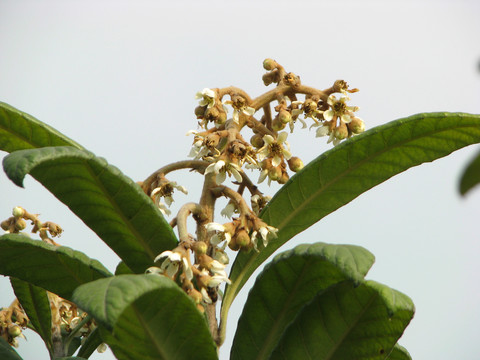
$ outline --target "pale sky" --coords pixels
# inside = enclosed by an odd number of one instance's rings
[[[239,86],[254,97],[267,90],[261,80],[263,58],[270,57],[301,77],[302,83],[322,89],[328,87],[338,78],[361,90],[352,96],[352,104],[361,107],[359,114],[370,128],[404,116],[431,111],[455,111],[480,113],[480,74],[477,69],[480,58],[480,2],[476,1],[215,1],[98,1],[0,0],[0,99],[46,122],[119,168],[134,180],[142,180],[162,165],[187,158],[192,139],[184,134],[196,127],[194,94],[205,87]],[[478,359],[480,355],[480,280],[478,214],[480,207],[480,188],[475,189],[465,200],[457,194],[458,175],[479,146],[472,146],[443,159],[407,171],[368,192],[291,240],[280,251],[304,243],[319,242],[360,244],[376,255],[376,262],[367,276],[409,295],[416,305],[416,315],[400,341],[415,359]],[[78,219],[33,179],[27,178],[24,189],[17,188],[2,173],[0,177],[1,219],[9,217],[13,207],[19,205],[34,213],[41,213],[41,219],[58,223],[66,230],[59,242],[102,261],[112,271],[119,259]],[[315,138],[314,133],[303,129],[289,136],[293,154],[308,162],[330,147],[323,138]],[[200,176],[184,172],[173,178],[189,189],[189,195],[178,194],[176,204],[198,200]],[[221,359],[226,360],[242,305],[253,282],[249,282],[235,302]],[[26,359],[48,359],[47,352],[31,332],[17,351]],[[13,299],[7,278],[0,278],[0,306],[8,306]],[[261,191],[272,196],[276,188],[262,184]],[[92,355],[92,359],[113,359],[112,354]]]

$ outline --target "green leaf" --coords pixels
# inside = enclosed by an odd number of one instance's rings
[[[111,248],[115,251],[131,270],[142,273],[153,264],[153,259],[160,253],[176,246],[177,241],[172,229],[156,206],[138,185],[104,160],[89,152],[69,147],[48,147],[37,149],[17,151],[4,158],[3,165],[8,177],[17,185],[22,186],[25,175],[30,174],[42,184],[78,216]]]
[[[133,273],[127,265],[122,261],[120,261],[117,266],[115,270],[115,275],[122,275],[129,274],[133,274]]]
[[[83,147],[56,130],[33,117],[5,103],[0,102],[0,150],[11,152],[18,150],[52,146],[71,146],[81,149]]]
[[[374,261],[374,256],[363,248],[351,245],[333,245],[321,243],[310,245],[300,245],[293,249],[278,255],[269,263],[258,277],[250,292],[238,324],[231,351],[231,359],[268,359],[272,351],[276,346],[286,328],[293,320],[302,307],[309,302],[318,294],[333,285],[346,280],[351,280],[358,285],[364,278]]]
[[[193,302],[176,283],[166,277],[155,275],[120,275],[106,279],[98,280],[82,286],[75,290],[73,298],[75,303],[94,317],[99,325],[101,337],[111,348],[117,359],[140,359],[145,360],[152,359],[217,359],[216,349],[207,327],[204,317],[196,308]]]
[[[475,156],[475,157],[467,166],[463,172],[460,182],[459,187],[460,195],[464,195],[480,182],[480,151]]]
[[[318,295],[309,305],[305,306],[284,333],[270,359],[312,359],[323,360],[364,359],[375,360],[385,359],[395,345],[413,316],[414,312],[414,305],[408,297],[381,284],[371,281],[367,281],[357,287],[349,280],[331,287],[326,291]]]
[[[222,307],[226,313],[237,294],[257,267],[286,242],[294,236],[363,193],[393,176],[415,166],[438,159],[466,146],[480,142],[480,116],[460,113],[426,113],[394,121],[367,131],[344,142],[319,156],[293,177],[277,193],[265,209],[261,217],[266,223],[279,229],[278,238],[259,252],[240,252],[236,258],[230,274],[231,285],[227,287]]]
[[[67,357],[57,358],[54,360],[87,360],[86,358],[75,356],[71,357]]]
[[[45,243],[39,240],[32,240],[27,236],[19,234],[8,234],[0,236],[0,274],[8,276],[12,276],[28,282],[58,295],[71,301],[73,290],[80,285],[98,279],[108,277],[112,275],[99,261],[90,259],[82,253],[63,246],[59,247]]]
[[[98,347],[103,342],[100,336],[99,328],[95,328],[85,340],[79,350],[79,351],[77,355],[84,358],[88,359]]]
[[[27,315],[31,324],[44,342],[50,354],[53,355],[53,348],[51,326],[51,315],[50,304],[47,293],[45,290],[30,283],[16,278],[11,277],[10,281],[16,297]]]
[[[71,340],[68,345],[67,354],[65,355],[69,356],[72,356],[77,350],[81,345],[82,341],[82,340],[80,337],[76,337],[72,339]],[[65,337],[64,341],[66,339]]]
[[[14,349],[8,344],[6,340],[1,337],[0,338],[0,359],[5,360],[22,360],[22,359]]]
[[[397,343],[394,347],[392,351],[387,358],[389,360],[412,360],[412,359],[410,355],[406,349]]]

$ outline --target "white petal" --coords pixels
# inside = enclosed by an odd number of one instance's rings
[[[166,272],[168,276],[172,278],[177,274],[179,267],[179,263],[177,262],[173,263],[172,261],[166,268]]]
[[[216,175],[216,180],[217,184],[221,184],[225,181],[226,177],[226,172],[221,172]]]
[[[342,114],[341,116],[341,120],[345,123],[350,123],[352,119],[351,119],[350,115],[346,114]]]
[[[234,110],[233,115],[233,121],[238,124],[239,124],[239,114],[238,110]]]
[[[263,137],[264,142],[269,145],[275,142],[274,138],[270,135],[269,136],[268,134]]]
[[[278,135],[277,139],[277,143],[281,144],[284,143],[288,136],[288,133],[286,132],[280,132]]]
[[[193,278],[193,272],[189,264],[187,259],[186,258],[182,258],[183,266],[183,270],[185,275],[188,280],[192,280]]]
[[[238,170],[232,167],[230,170],[232,174],[236,180],[236,181],[241,183],[243,181],[242,176]]]
[[[282,158],[277,155],[275,155],[272,160],[272,166],[275,167],[276,167],[281,163],[282,159]]]
[[[217,173],[218,174],[225,165],[225,161],[221,160],[220,160],[216,162],[214,167],[215,171],[215,173]]]
[[[249,107],[245,107],[242,111],[243,113],[247,115],[252,116],[254,115],[256,110],[254,109],[256,108]]]
[[[289,160],[292,156],[292,155],[289,150],[285,149],[283,149],[283,154],[285,158],[285,159]]]
[[[216,234],[214,235],[210,238],[210,242],[213,246],[217,246],[219,244],[223,241],[223,238],[220,236]]]
[[[165,201],[165,204],[166,202],[167,206],[170,206],[173,202],[174,201],[172,197],[170,196],[166,196],[164,197]]]
[[[334,111],[332,109],[328,109],[330,110],[324,111],[323,115],[324,119],[328,121],[332,120],[334,115]]]
[[[320,137],[328,135],[330,131],[329,126],[324,125],[317,129],[316,133],[316,137]]]
[[[216,260],[213,260],[210,265],[210,271],[213,273],[219,273],[224,272],[225,266],[225,265],[221,263]]]
[[[207,96],[211,98],[215,98],[215,92],[212,90],[208,88],[204,88],[201,93],[203,95]]]
[[[201,288],[201,292],[203,299],[204,302],[211,305],[212,301],[209,296],[208,293],[205,288]]]
[[[266,178],[268,174],[268,170],[264,169],[266,170],[263,170],[260,174],[258,181],[257,181],[259,184],[263,182]]]
[[[213,172],[214,173],[215,173],[215,169],[216,163],[213,163],[209,165],[206,169],[204,173],[206,175]]]
[[[221,224],[213,222],[204,225],[207,231],[207,232],[214,231],[224,232],[226,230],[224,226]]]

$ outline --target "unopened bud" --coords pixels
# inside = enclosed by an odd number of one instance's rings
[[[250,140],[251,145],[255,147],[255,148],[259,148],[263,147],[264,143],[263,138],[260,134],[256,134],[252,136]]]
[[[288,160],[288,164],[291,171],[296,172],[300,171],[304,166],[303,162],[300,158],[296,157],[292,157]]]
[[[18,218],[19,217],[23,217],[25,213],[25,210],[21,207],[15,207],[12,212],[12,214],[13,216]]]
[[[226,122],[227,118],[227,113],[223,111],[221,111],[218,116],[215,122],[218,125],[222,125]]]
[[[285,124],[289,123],[292,119],[291,113],[290,112],[285,110],[281,110],[279,113],[279,120],[284,124]]]
[[[289,180],[289,176],[287,172],[283,172],[279,179],[276,181],[280,184],[284,184]]]
[[[273,130],[278,131],[283,130],[285,127],[285,123],[283,123],[277,116],[272,122],[272,126]]]
[[[22,334],[22,330],[21,330],[20,326],[16,325],[17,324],[13,324],[8,327],[8,334],[13,338],[15,338],[21,335]]]
[[[346,124],[342,123],[341,125],[336,128],[335,127],[334,134],[335,138],[342,140],[348,137],[348,130]]]
[[[276,166],[278,167],[273,167],[269,170],[268,175],[271,180],[276,181],[281,178],[282,174],[280,167]]]
[[[199,242],[195,242],[194,246],[193,244],[193,249],[197,255],[203,254],[207,254],[206,253],[208,249],[208,245],[205,242],[201,241],[197,241]]]
[[[351,122],[347,124],[347,125],[351,132],[355,134],[359,134],[365,131],[365,125],[363,121],[361,119],[357,118],[353,118]]]
[[[15,229],[19,231],[21,231],[25,229],[27,225],[26,221],[22,219],[17,219],[15,222]]]
[[[2,221],[0,225],[1,227],[4,231],[8,231],[10,228],[11,223],[8,219],[3,221]]]
[[[195,109],[195,114],[197,118],[203,118],[205,113],[205,111],[207,108],[207,106],[197,106]]]
[[[250,237],[246,231],[244,230],[240,230],[236,235],[236,242],[239,247],[244,248],[248,247],[250,245],[251,241]]]
[[[263,61],[263,66],[265,70],[269,71],[273,70],[276,66],[276,64],[275,60],[268,58]]]
[[[219,111],[214,107],[210,107],[212,108],[207,108],[207,109],[204,114],[204,116],[208,121],[212,121],[214,122],[218,120],[219,116]]]

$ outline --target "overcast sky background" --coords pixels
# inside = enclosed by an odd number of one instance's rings
[[[361,107],[359,114],[370,128],[404,116],[431,111],[456,111],[480,113],[480,21],[480,2],[476,1],[241,1],[36,1],[0,0],[0,100],[20,109],[49,124],[116,166],[135,180],[143,180],[152,172],[169,162],[185,159],[193,141],[184,134],[196,127],[194,94],[205,87],[239,86],[255,97],[266,91],[261,79],[263,58],[270,57],[301,77],[302,83],[322,89],[329,87],[338,78],[361,90],[352,96],[351,104]],[[291,240],[281,251],[306,242],[350,243],[364,246],[376,256],[376,262],[367,277],[383,283],[410,296],[416,305],[416,315],[400,341],[415,359],[478,359],[480,355],[480,277],[478,216],[480,208],[480,189],[475,189],[465,200],[456,193],[459,174],[478,148],[471,146],[441,160],[412,169],[371,190]],[[60,224],[66,230],[59,242],[102,261],[113,271],[119,259],[88,228],[32,178],[27,178],[24,189],[17,188],[2,173],[0,177],[1,219],[9,217],[13,207],[19,205],[47,220]],[[324,138],[315,138],[314,132],[297,131],[289,137],[293,154],[308,162],[329,148]],[[190,190],[190,195],[177,194],[176,204],[198,200],[201,177],[183,172],[172,177]],[[17,351],[26,359],[47,359],[48,355],[38,337],[31,333]],[[251,280],[236,300],[229,318],[228,337],[220,358],[227,359],[236,323]],[[8,306],[13,299],[7,278],[0,278],[0,306]],[[94,355],[92,359],[113,359],[112,354]],[[272,195],[275,190],[263,184],[260,190]]]

